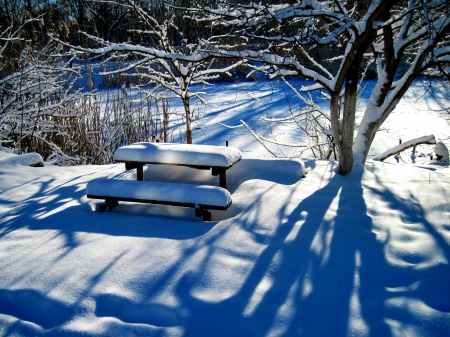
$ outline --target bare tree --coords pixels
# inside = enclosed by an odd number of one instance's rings
[[[333,139],[339,150],[339,172],[345,176],[356,167],[363,167],[376,132],[392,111],[417,77],[428,72],[440,72],[448,65],[450,53],[450,6],[447,0],[378,0],[358,2],[303,0],[292,3],[268,4],[249,2],[237,5],[235,1],[216,1],[214,6],[191,6],[191,17],[201,22],[206,22],[232,30],[241,41],[239,49],[217,51],[218,45],[212,43],[204,49],[214,55],[228,57],[241,57],[265,64],[259,69],[270,72],[272,78],[279,76],[299,76],[313,80],[330,95],[330,116]],[[355,115],[358,97],[358,84],[369,71],[377,79],[355,139]]]
[[[152,84],[156,85],[147,92],[159,98],[167,99],[175,97],[181,99],[184,109],[184,115],[186,126],[186,142],[192,144],[191,114],[190,99],[196,97],[202,100],[201,92],[192,91],[192,84],[205,83],[216,78],[221,74],[225,74],[245,61],[241,60],[230,62],[226,65],[215,66],[215,59],[212,54],[203,50],[208,43],[207,38],[203,38],[199,32],[188,29],[182,30],[190,25],[184,21],[181,9],[164,4],[159,4],[159,7],[155,8],[158,3],[139,3],[132,0],[128,0],[120,3],[122,7],[131,12],[138,18],[139,22],[138,28],[128,31],[134,37],[120,43],[114,43],[92,35],[85,34],[97,47],[93,48],[83,48],[79,46],[69,46],[73,54],[78,55],[82,54],[93,55],[97,58],[104,59],[104,63],[121,61],[122,66],[114,70],[102,72],[102,75],[114,75],[133,71],[140,79],[147,88]],[[100,3],[120,4],[113,1],[94,1]]]
[[[73,88],[73,83],[70,79],[71,75],[76,75],[76,69],[70,68],[70,60],[56,60],[51,57],[52,49],[50,45],[39,51],[34,50],[32,46],[27,45],[18,56],[18,70],[0,79],[0,140],[2,144],[16,149],[19,155],[25,151],[26,147],[30,146],[29,150],[33,150],[31,144],[36,140],[47,144],[53,151],[60,152],[58,146],[49,139],[48,134],[60,133],[64,131],[57,122],[58,118],[70,118],[76,116],[77,112],[72,109],[73,103],[79,99],[79,92]],[[0,48],[0,53],[6,49],[11,39],[15,39],[14,34],[10,34],[2,48]]]

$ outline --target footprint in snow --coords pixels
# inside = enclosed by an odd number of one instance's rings
[[[139,304],[134,302],[129,299],[115,295],[109,294],[105,294],[97,297],[96,300],[96,315],[99,317],[115,317],[126,323],[140,323],[163,327],[175,326],[180,324],[180,317],[176,310],[170,307],[160,304]]]
[[[37,291],[29,289],[22,289],[20,290],[0,290],[0,313],[16,317],[21,320],[31,322],[40,326],[44,329],[49,329],[62,324],[70,319],[73,314],[73,310],[66,305],[53,299],[51,299],[42,295]]]

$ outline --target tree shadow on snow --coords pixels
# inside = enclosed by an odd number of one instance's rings
[[[447,284],[450,277],[448,264],[419,269],[398,267],[388,262],[385,255],[386,241],[381,242],[373,232],[373,222],[364,198],[365,186],[357,179],[335,175],[326,185],[289,208],[289,199],[295,200],[295,187],[285,204],[278,211],[278,224],[267,224],[265,233],[257,226],[265,221],[261,218],[270,206],[270,198],[277,197],[277,184],[289,185],[295,182],[294,176],[284,176],[274,183],[253,203],[231,222],[215,223],[176,221],[169,219],[93,212],[85,200],[84,183],[71,182],[54,187],[54,179],[40,180],[40,187],[30,198],[21,202],[6,215],[0,215],[2,226],[0,237],[25,226],[32,230],[53,229],[65,238],[65,251],[61,250],[62,257],[78,245],[75,233],[81,231],[129,236],[166,238],[180,240],[196,238],[195,242],[185,248],[178,260],[150,282],[140,280],[143,291],[141,303],[115,294],[98,294],[94,299],[96,303],[95,314],[99,317],[115,317],[126,324],[120,327],[127,334],[131,326],[167,327],[179,326],[184,329],[184,336],[263,336],[272,334],[282,336],[346,336],[350,335],[379,336],[392,336],[391,329],[386,322],[387,317],[412,322],[401,310],[386,309],[386,300],[402,296],[416,298],[437,311],[450,312],[450,304]],[[253,253],[258,256],[248,273],[229,275],[240,283],[237,291],[219,300],[213,300],[196,295],[195,289],[214,260],[215,254],[225,254],[223,247],[216,247],[216,243],[233,230],[236,225],[250,234],[244,240],[252,240],[262,249]],[[68,320],[77,306],[68,307],[39,296],[33,291],[25,290],[21,293],[2,289],[0,300],[6,303],[22,298],[36,301],[58,313],[57,319],[52,320],[20,306],[0,306],[0,311],[22,319],[34,321],[44,328],[51,328]],[[400,210],[408,222],[420,224],[437,242],[446,258],[450,261],[450,248],[447,242],[427,219],[419,203],[402,201],[387,189],[380,188],[372,191],[390,204],[391,209]],[[256,170],[259,161],[249,161],[248,175],[244,176],[230,172],[230,185],[236,190],[245,179],[273,179],[272,173],[266,176]],[[180,304],[176,307],[164,306],[153,296],[164,291],[173,281]],[[121,255],[111,259],[111,263],[90,281],[90,285],[80,299],[87,297],[103,274],[120,259]],[[195,268],[188,262],[201,252],[200,264]],[[442,335],[444,326],[430,328],[435,335]],[[123,331],[113,324],[110,332],[106,327],[105,334]],[[229,261],[238,261],[238,252],[232,252]],[[389,291],[389,286],[400,289],[395,292]],[[302,189],[302,181],[297,188]]]
[[[399,219],[388,227],[385,242],[387,253],[391,256],[390,271],[384,283],[387,288],[386,300],[401,301],[405,299],[413,300],[421,306],[425,305],[429,308],[421,313],[411,313],[409,309],[399,306],[391,305],[385,309],[385,317],[402,322],[406,325],[422,326],[424,335],[444,336],[450,327],[449,317],[442,314],[450,312],[450,267],[448,263],[450,259],[450,244],[442,234],[449,229],[446,218],[450,208],[439,206],[443,218],[435,220],[433,224],[427,219],[428,215],[413,191],[406,192],[404,197],[392,193],[388,186],[390,184],[377,179],[377,188],[371,188],[372,193],[377,194],[379,198],[388,204],[389,210],[399,213]],[[427,198],[432,196],[426,194],[428,180],[423,182],[420,193],[425,193]],[[445,200],[438,200],[434,203],[446,205]],[[430,320],[435,324],[424,324]],[[413,179],[421,179],[419,176]],[[407,246],[410,248],[401,249]],[[407,190],[408,186],[403,187]]]
[[[383,319],[383,302],[386,296],[383,283],[377,279],[377,274],[387,275],[387,267],[383,252],[383,245],[377,241],[372,229],[372,221],[368,215],[361,184],[336,174],[327,185],[301,201],[295,209],[287,215],[286,206],[280,210],[279,219],[284,219],[259,255],[254,265],[237,293],[224,300],[214,303],[193,296],[192,291],[201,276],[193,272],[185,274],[177,285],[177,294],[190,313],[185,325],[185,336],[211,335],[218,336],[263,336],[273,333],[277,335],[328,336],[346,336],[353,333],[349,325],[360,319],[368,336],[390,336],[391,332]],[[330,219],[325,215],[338,197],[336,215]],[[252,224],[243,219],[241,227],[252,228]],[[272,262],[280,255],[279,263],[274,267]]]
[[[0,313],[12,317],[12,323],[2,327],[3,336],[77,336],[81,335],[75,331],[71,333],[64,329],[64,323],[66,323],[79,313],[80,307],[80,303],[87,298],[103,277],[127,252],[119,254],[112,254],[110,261],[101,269],[98,272],[91,275],[88,284],[90,285],[79,294],[79,298],[73,303],[65,299],[61,300],[48,296],[52,289],[47,292],[41,290],[27,289],[18,289],[14,290],[6,289],[0,289]],[[28,275],[24,274],[20,276],[24,278]]]
[[[203,235],[213,227],[214,223],[203,223],[193,216],[183,221],[177,222],[170,218],[171,209],[165,210],[169,217],[149,217],[147,212],[139,211],[140,205],[124,205],[124,209],[135,210],[135,214],[99,212],[94,209],[96,202],[88,203],[86,198],[85,181],[70,180],[55,186],[56,179],[48,177],[33,183],[34,187],[40,186],[28,198],[19,202],[2,200],[2,203],[11,205],[10,211],[0,215],[1,228],[0,237],[20,228],[26,227],[32,230],[57,230],[65,238],[67,247],[73,248],[77,246],[75,233],[82,232],[99,233],[120,236],[157,237],[182,240]],[[188,231],[186,227],[187,221],[190,226]]]
[[[240,226],[252,234],[253,240],[265,246],[237,292],[220,301],[212,301],[197,295],[195,290],[202,281],[204,268],[215,260],[209,254],[200,269],[185,274],[177,284],[176,293],[189,313],[184,322],[185,336],[209,335],[220,336],[262,336],[266,335],[295,336],[347,336],[351,335],[376,336],[391,336],[395,333],[407,334],[410,327],[431,335],[443,336],[450,325],[444,313],[450,312],[450,295],[448,285],[450,281],[450,269],[447,263],[421,264],[420,257],[408,256],[405,264],[396,264],[388,260],[387,245],[390,239],[377,238],[372,218],[364,198],[364,192],[370,190],[382,200],[389,203],[389,209],[400,213],[400,223],[392,223],[389,228],[404,224],[413,224],[411,231],[420,230],[433,238],[443,255],[443,261],[450,261],[450,245],[435,226],[427,220],[426,213],[412,194],[405,200],[394,194],[380,182],[376,190],[362,185],[361,180],[336,175],[323,187],[301,201],[292,212],[283,207],[279,212],[280,221],[274,233],[259,234],[256,223],[262,219],[254,218],[268,206],[263,196],[240,214]],[[427,305],[430,309],[414,310],[414,305]],[[401,244],[397,236],[393,243]],[[389,302],[398,298],[401,302]],[[210,254],[218,253],[211,249]],[[331,215],[327,212],[334,208]],[[436,324],[429,323],[431,318]]]

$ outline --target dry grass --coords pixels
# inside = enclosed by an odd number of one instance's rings
[[[58,165],[105,164],[112,163],[114,152],[120,146],[142,141],[151,141],[156,139],[171,143],[175,140],[173,129],[169,129],[170,107],[168,101],[145,96],[141,93],[137,93],[131,98],[125,89],[120,90],[110,90],[86,96],[80,96],[79,100],[71,103],[70,107],[65,107],[65,113],[57,116],[38,117],[53,125],[53,131],[41,133],[37,132],[27,137],[22,141],[26,146],[27,152],[38,152],[48,161],[52,161]],[[66,113],[72,111],[72,115]]]

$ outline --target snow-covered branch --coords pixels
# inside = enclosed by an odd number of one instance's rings
[[[334,141],[339,148],[340,172],[345,175],[356,166],[363,166],[376,132],[396,106],[416,78],[423,74],[446,74],[450,59],[450,7],[446,0],[411,0],[407,1],[375,0],[367,2],[355,2],[355,8],[349,9],[345,1],[310,0],[293,3],[270,4],[250,2],[245,4],[231,4],[227,1],[219,1],[214,8],[193,6],[189,16],[198,22],[210,22],[233,31],[235,38],[241,42],[239,48],[211,48],[207,45],[202,50],[218,57],[232,57],[248,59],[254,71],[263,71],[271,78],[284,78],[290,76],[300,76],[314,81],[317,85],[293,91],[321,90],[330,100],[330,109],[329,118]],[[354,139],[355,119],[358,100],[358,86],[369,71],[376,76],[376,83],[359,128],[356,139]]]
[[[156,84],[157,92],[154,88],[151,93],[156,94],[160,97],[171,97],[167,94],[158,92],[163,88],[180,99],[184,107],[186,126],[186,138],[188,143],[192,143],[192,132],[190,124],[191,115],[189,98],[197,97],[202,101],[201,92],[192,92],[192,84],[206,84],[222,75],[228,76],[230,71],[247,62],[241,57],[237,58],[230,55],[227,62],[216,62],[215,57],[220,56],[211,51],[219,46],[213,45],[208,40],[214,40],[214,35],[208,37],[190,36],[190,43],[187,43],[185,34],[192,34],[192,32],[183,32],[182,25],[189,25],[188,19],[183,16],[184,9],[173,7],[165,7],[158,18],[155,18],[149,7],[144,4],[130,0],[120,3],[127,10],[133,12],[139,19],[141,23],[139,29],[134,29],[133,33],[141,37],[141,41],[147,42],[138,44],[129,42],[113,43],[86,33],[85,36],[95,43],[96,47],[73,46],[55,38],[59,43],[67,48],[67,54],[76,56],[85,55],[96,58],[107,58],[111,63],[120,60],[124,65],[108,71],[103,71],[102,75],[130,74],[140,78],[143,87]]]
[[[409,148],[417,146],[423,144],[432,144],[430,145],[436,144],[436,140],[434,135],[428,135],[430,136],[425,136],[413,139],[406,142],[402,143],[395,147],[390,149],[379,155],[373,158],[373,160],[378,161],[383,161],[391,156],[395,155]]]

